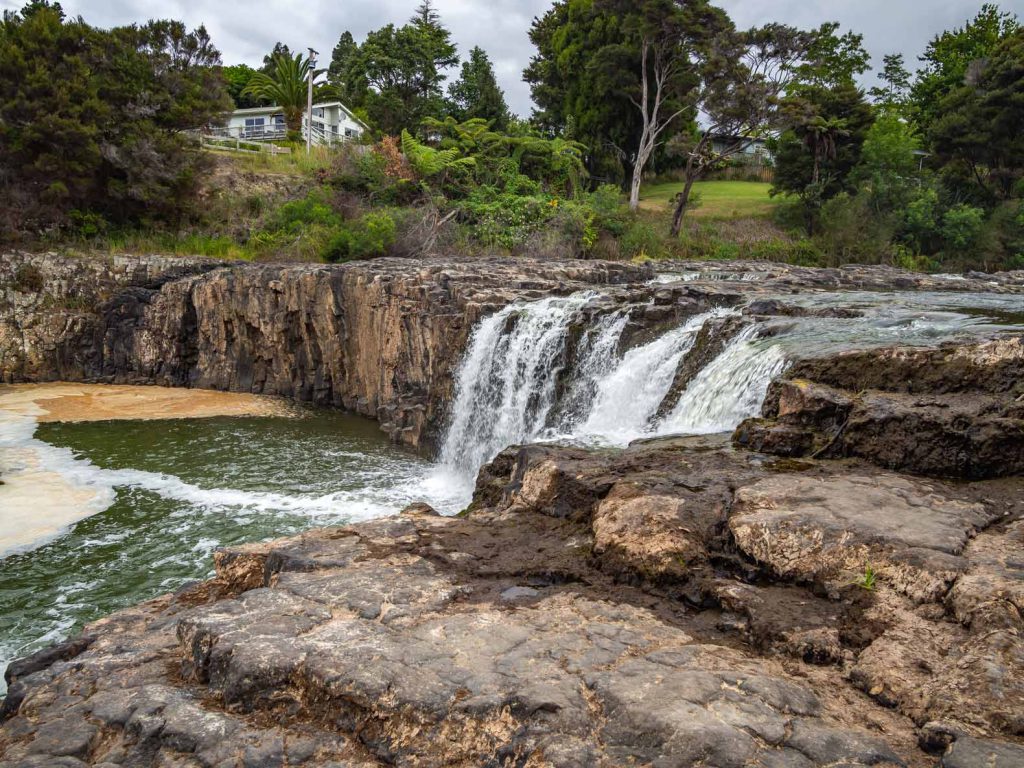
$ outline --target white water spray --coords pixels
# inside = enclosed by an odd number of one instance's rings
[[[769,342],[758,342],[756,338],[758,330],[756,326],[748,326],[729,343],[721,354],[700,371],[690,383],[672,412],[657,428],[658,434],[708,434],[732,430],[744,419],[756,415],[760,409],[770,383],[786,369],[787,362],[780,348]]]
[[[508,307],[479,323],[458,374],[452,421],[441,452],[442,473],[468,488],[480,467],[507,446],[547,440],[564,440],[589,444],[624,445],[639,438],[663,434],[727,431],[758,410],[770,380],[784,368],[785,358],[777,347],[755,343],[756,330],[748,327],[703,371],[695,377],[670,416],[658,422],[654,419],[673,383],[679,367],[707,321],[737,314],[735,309],[719,309],[699,315],[643,345],[619,353],[620,342],[630,316],[627,309],[601,316],[570,354],[572,325],[580,310],[597,295],[590,292]]]

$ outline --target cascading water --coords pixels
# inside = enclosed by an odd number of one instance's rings
[[[602,443],[622,445],[651,433],[651,422],[671,386],[680,362],[691,349],[698,334],[708,320],[736,312],[727,310],[717,310],[692,317],[679,328],[668,332],[649,343],[629,350],[596,384],[597,395],[590,405],[588,418],[580,426],[577,435],[581,439]]]
[[[454,417],[442,449],[442,464],[457,476],[473,477],[478,469],[505,446],[530,441],[546,427],[548,415],[554,405],[557,380],[564,361],[567,334],[573,316],[598,294],[585,292],[566,297],[551,297],[526,305],[511,305],[482,321],[474,332],[457,378]]]
[[[655,418],[674,381],[679,366],[708,320],[739,314],[733,309],[718,309],[694,317],[646,344],[619,353],[621,338],[629,319],[629,309],[601,315],[579,342],[574,356],[570,349],[574,319],[598,294],[589,292],[507,307],[481,322],[474,333],[457,378],[453,415],[440,458],[445,473],[468,487],[480,467],[506,446],[546,440],[563,440],[588,444],[625,445],[638,438],[665,434],[727,431],[758,410],[771,380],[786,366],[784,356],[774,345],[756,343],[757,328],[748,327],[692,381],[672,413],[661,421]]]
[[[787,362],[782,350],[769,342],[757,342],[757,326],[748,326],[712,361],[697,374],[682,395],[676,407],[657,428],[659,434],[707,434],[731,430],[744,419],[753,416],[759,411],[771,382],[785,370]]]

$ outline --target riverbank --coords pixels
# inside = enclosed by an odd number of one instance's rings
[[[285,417],[296,413],[291,406],[279,399],[243,394],[141,386],[124,386],[52,383],[46,384],[0,385],[0,511],[0,557],[14,551],[33,547],[49,540],[77,522],[101,511],[112,502],[111,489],[88,482],[75,473],[57,471],[57,451],[33,438],[38,423],[122,420],[187,419],[223,416],[266,416]]]

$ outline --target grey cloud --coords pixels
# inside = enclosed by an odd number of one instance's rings
[[[327,58],[342,31],[349,29],[358,41],[370,30],[388,23],[403,23],[412,13],[419,0],[307,0],[301,3],[248,0],[244,3],[225,3],[221,0],[166,0],[158,6],[144,0],[61,0],[69,14],[81,14],[88,22],[105,27],[142,21],[154,16],[179,18],[194,26],[204,22],[227,63],[245,62],[256,66],[278,39],[297,50],[313,46]],[[879,65],[885,53],[902,52],[911,70],[928,42],[937,32],[959,25],[977,12],[981,0],[719,0],[742,28],[774,20],[810,28],[828,20],[838,20],[844,28],[863,33],[867,48]],[[551,0],[436,0],[435,4],[463,54],[476,44],[488,51],[513,111],[527,116],[532,108],[528,86],[521,81],[521,73],[533,52],[527,33],[533,17],[543,14],[551,5]],[[20,0],[0,0],[0,8],[15,9],[23,4]],[[865,84],[874,83],[874,72],[864,77]],[[1019,0],[1003,5],[1011,10]]]

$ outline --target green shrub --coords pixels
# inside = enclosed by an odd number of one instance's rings
[[[340,227],[342,223],[341,217],[330,204],[326,191],[322,189],[317,189],[312,191],[304,198],[286,203],[272,216],[266,228],[271,231],[281,231],[293,234],[301,234],[304,229],[314,225],[330,228]]]
[[[77,236],[86,239],[91,239],[97,237],[105,232],[108,227],[108,223],[102,215],[92,212],[85,212],[75,209],[69,212],[68,216],[71,223],[72,229]]]
[[[793,241],[774,239],[755,243],[750,247],[749,258],[761,260],[793,264],[798,266],[813,267],[820,267],[826,263],[826,258],[812,240],[800,239]]]
[[[344,226],[329,240],[323,251],[323,259],[333,263],[372,258],[385,255],[394,243],[397,229],[395,219],[386,211],[375,211],[366,214],[359,219]]]
[[[911,271],[920,272],[936,272],[940,267],[939,263],[933,259],[925,255],[915,253],[903,245],[897,244],[894,246],[893,261],[894,266]]]
[[[925,187],[909,203],[906,210],[904,223],[905,239],[919,251],[932,251],[939,235],[939,199],[938,192],[933,188]]]
[[[889,260],[891,252],[891,242],[896,230],[893,218],[886,214],[878,212],[870,203],[870,192],[862,192],[852,196],[842,193],[824,203],[821,210],[820,226],[816,241],[820,249],[829,259],[832,264],[855,263],[881,263]]]
[[[947,210],[942,219],[942,235],[948,248],[956,252],[963,252],[972,246],[980,234],[985,221],[985,213],[983,209],[965,204],[959,204]]]
[[[635,218],[630,224],[620,239],[621,254],[625,257],[631,259],[658,259],[663,258],[668,254],[662,225],[652,223],[642,218]]]

